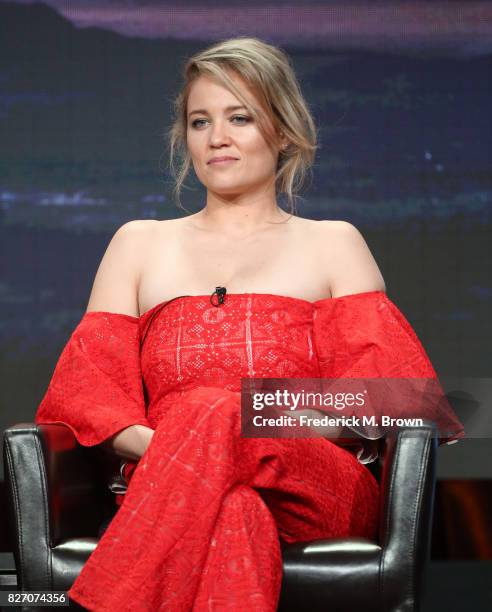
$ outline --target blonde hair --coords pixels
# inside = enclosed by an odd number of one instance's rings
[[[315,124],[302,94],[289,58],[283,51],[256,38],[239,37],[222,41],[196,54],[187,60],[183,69],[184,83],[181,91],[174,101],[174,120],[167,134],[169,141],[169,167],[175,179],[174,194],[179,207],[183,208],[180,201],[180,192],[191,165],[191,157],[186,144],[187,124],[187,104],[191,86],[196,79],[203,75],[214,78],[235,95],[252,115],[266,141],[278,144],[278,132],[284,133],[288,141],[288,147],[280,150],[275,179],[276,193],[286,193],[291,214],[295,214],[295,200],[314,161],[317,137]],[[266,120],[245,98],[229,75],[230,70],[243,79],[259,99],[267,115]],[[177,171],[174,166],[176,155],[181,159]]]

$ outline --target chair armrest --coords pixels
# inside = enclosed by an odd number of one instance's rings
[[[381,478],[381,496],[379,541],[383,551],[381,562],[382,591],[384,600],[382,609],[392,609],[392,602],[397,600],[400,606],[402,601],[402,580],[405,585],[406,598],[409,603],[415,600],[415,594],[420,592],[424,571],[430,554],[430,536],[434,499],[437,438],[432,423],[421,427],[412,427],[404,428],[387,435],[384,452],[384,460]]]
[[[108,497],[113,501],[101,477],[97,459],[98,449],[79,445],[72,431],[63,424],[49,424],[19,423],[7,428],[4,433],[4,455],[5,477],[8,499],[10,528],[14,538],[14,552],[17,568],[44,566],[50,550],[61,542],[70,538],[97,537],[99,526],[105,517]],[[27,586],[21,579],[19,583]]]

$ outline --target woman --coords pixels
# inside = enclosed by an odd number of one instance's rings
[[[376,457],[369,440],[361,440],[358,448],[345,447],[335,439],[244,438],[240,434],[241,378],[293,378],[379,376],[436,378],[435,372],[410,325],[386,295],[383,278],[360,232],[347,222],[307,220],[293,214],[293,196],[313,160],[316,137],[314,125],[287,57],[279,50],[254,38],[239,38],[221,42],[189,59],[185,69],[185,85],[176,102],[177,117],[171,131],[171,164],[178,145],[185,155],[177,179],[177,195],[191,164],[207,191],[206,204],[198,213],[168,221],[133,221],[122,226],[111,240],[96,275],[87,311],[65,347],[35,421],[67,423],[82,445],[105,444],[127,461],[125,475],[129,483],[123,502],[68,594],[86,608],[100,612],[163,610],[167,612],[237,610],[273,611],[277,608],[282,574],[280,543],[345,536],[375,538],[378,515],[378,484],[364,463]],[[291,207],[290,216],[277,205],[277,191],[287,194]]]

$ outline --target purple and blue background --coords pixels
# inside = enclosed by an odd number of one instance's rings
[[[280,46],[289,54],[316,122],[320,141],[311,185],[302,195],[297,214],[316,219],[344,219],[355,224],[365,236],[386,280],[388,294],[410,320],[440,376],[490,377],[492,334],[491,230],[492,226],[492,2],[479,1],[412,1],[208,2],[55,1],[43,2],[0,2],[0,237],[2,265],[0,284],[0,333],[2,344],[2,426],[32,420],[62,347],[84,313],[97,266],[114,231],[128,219],[171,218],[183,215],[173,202],[164,133],[172,119],[172,100],[180,88],[182,64],[191,54],[220,39],[247,34]],[[490,440],[468,440],[441,450],[441,482],[480,482],[481,508],[490,503]],[[204,206],[205,192],[194,176],[189,178],[181,200],[192,213]],[[492,544],[481,544],[464,554],[470,558],[492,558]],[[443,541],[433,547],[435,556],[447,556]]]

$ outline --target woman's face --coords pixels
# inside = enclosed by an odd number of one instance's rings
[[[237,195],[260,189],[268,183],[274,183],[279,149],[272,149],[268,146],[255,121],[237,98],[227,89],[207,76],[200,76],[191,87],[188,99],[187,112],[187,144],[197,176],[209,191],[222,195]],[[260,111],[261,107],[256,97],[247,87],[243,80],[233,73],[229,74],[249,102]],[[213,157],[233,156],[234,161],[222,163],[209,163]],[[241,108],[227,108],[236,106]]]

